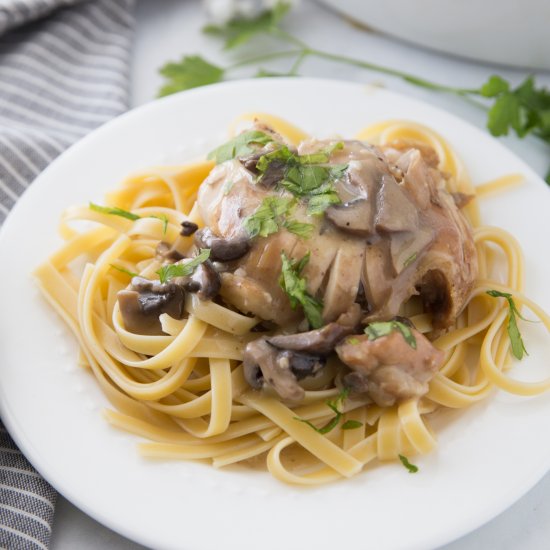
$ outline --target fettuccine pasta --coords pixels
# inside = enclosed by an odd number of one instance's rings
[[[522,176],[513,175],[474,187],[458,157],[447,142],[435,132],[414,122],[386,121],[361,129],[356,138],[381,146],[404,140],[428,145],[436,152],[440,170],[448,175],[448,192],[475,196],[462,210],[472,226],[479,273],[467,302],[449,331],[434,332],[433,318],[412,300],[405,305],[406,314],[420,333],[436,335],[433,345],[444,353],[444,360],[430,381],[428,393],[386,407],[352,395],[343,400],[340,387],[330,383],[306,390],[299,404],[289,404],[272,392],[252,389],[244,376],[243,354],[247,344],[259,336],[254,331],[261,319],[220,301],[203,300],[194,293],[186,293],[182,318],[161,314],[162,334],[139,334],[126,328],[117,296],[129,286],[132,273],[153,281],[162,265],[157,252],[158,243],[180,241],[180,248],[193,249],[193,237],[180,234],[182,221],[205,226],[197,202],[197,190],[216,166],[213,160],[152,170],[129,177],[105,197],[105,205],[133,213],[134,219],[95,210],[86,205],[68,208],[62,216],[59,231],[65,243],[34,272],[42,293],[73,332],[81,349],[78,362],[92,373],[113,407],[105,411],[106,421],[143,439],[138,448],[145,457],[210,461],[214,467],[262,461],[273,476],[284,482],[302,485],[321,484],[356,475],[369,463],[429,453],[436,447],[436,437],[429,425],[428,416],[440,408],[464,408],[489,397],[495,387],[519,395],[534,395],[550,389],[550,379],[534,382],[521,382],[508,375],[512,362],[508,326],[511,314],[507,300],[486,294],[489,290],[511,295],[518,311],[527,310],[550,330],[550,317],[524,294],[524,267],[521,248],[515,238],[500,228],[482,226],[477,201],[519,183]],[[235,125],[258,119],[268,124],[294,146],[309,137],[301,130],[271,115],[255,113],[243,116]],[[324,434],[321,428],[335,419],[335,411],[327,403],[336,403],[340,421]],[[84,230],[76,229],[75,220],[89,222]]]

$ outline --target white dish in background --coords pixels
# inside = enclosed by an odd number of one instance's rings
[[[549,311],[550,256],[541,253],[541,237],[550,233],[550,195],[543,182],[525,164],[488,135],[445,112],[400,95],[355,84],[313,79],[266,79],[231,83],[194,90],[143,106],[96,130],[57,159],[33,184],[13,210],[0,235],[0,253],[4,261],[0,276],[0,335],[0,413],[19,446],[35,466],[64,496],[103,524],[138,542],[156,548],[267,550],[302,547],[323,550],[356,545],[361,541],[376,549],[436,547],[480,526],[517,500],[549,470],[550,440],[547,436],[550,396],[518,398],[497,392],[488,400],[467,410],[448,412],[437,427],[439,447],[432,455],[415,458],[421,472],[412,476],[399,464],[376,465],[352,479],[313,489],[284,486],[263,472],[240,469],[216,470],[202,463],[143,460],[134,449],[138,438],[110,428],[99,414],[108,404],[89,373],[76,367],[76,344],[62,323],[41,298],[29,272],[60,244],[55,232],[60,213],[69,204],[97,201],[127,174],[154,164],[186,162],[223,141],[229,124],[242,112],[261,111],[279,115],[319,137],[337,133],[350,137],[367,124],[390,118],[406,118],[423,123],[443,134],[462,157],[477,183],[511,172],[522,172],[528,178],[525,186],[483,203],[484,222],[504,227],[517,236],[526,251],[526,292]],[[522,326],[531,355],[517,368],[522,376],[544,378],[548,347],[540,325]]]
[[[369,27],[411,42],[447,53],[482,61],[529,68],[550,69],[550,33],[548,27],[550,20],[550,2],[544,0],[428,0],[320,0],[336,10]]]

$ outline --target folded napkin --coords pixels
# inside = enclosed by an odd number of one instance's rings
[[[133,25],[133,0],[1,0],[0,5],[0,223],[2,223],[17,199],[47,165],[71,144],[99,125],[127,109],[128,100],[130,48]],[[55,492],[23,457],[0,421],[0,547],[11,549],[48,548],[56,496]]]

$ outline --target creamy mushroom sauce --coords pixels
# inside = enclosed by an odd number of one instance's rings
[[[328,362],[340,364],[330,384],[344,385],[351,391],[385,406],[427,393],[427,383],[443,362],[443,354],[412,326],[414,348],[397,329],[372,341],[362,330],[371,323],[395,319],[410,296],[419,295],[425,310],[433,316],[432,337],[451,326],[467,301],[477,273],[477,259],[470,226],[457,206],[467,203],[468,196],[453,196],[445,190],[447,176],[437,169],[438,157],[430,147],[404,141],[378,148],[359,141],[309,140],[294,148],[269,128],[259,125],[255,129],[266,133],[273,140],[264,145],[252,145],[253,152],[218,164],[199,188],[198,203],[205,228],[182,227],[184,237],[195,232],[196,247],[210,249],[210,257],[192,276],[164,283],[147,284],[134,278],[131,287],[118,297],[127,330],[159,332],[158,313],[183,315],[183,294],[196,291],[202,299],[216,299],[246,314],[257,316],[270,332],[248,343],[244,355],[245,375],[252,388],[271,388],[285,401],[296,403],[304,397],[303,381],[319,379],[327,383],[322,374]],[[323,167],[343,167],[331,184],[340,201],[314,217],[307,213],[308,201],[281,185],[286,169],[284,161],[275,159],[261,175],[258,168],[263,156],[285,148],[300,156],[331,151]],[[283,254],[298,261],[309,253],[309,260],[300,274],[307,283],[307,292],[322,304],[322,327],[309,331],[301,306],[294,309],[280,282]],[[294,234],[283,225],[266,237],[251,235],[246,222],[269,196],[297,201],[291,214],[294,222],[312,224],[309,238]],[[157,252],[165,262],[187,262],[179,255],[177,242],[172,245],[161,243]]]

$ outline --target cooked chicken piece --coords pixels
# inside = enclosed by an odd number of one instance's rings
[[[477,273],[477,259],[470,227],[445,188],[446,177],[437,168],[437,154],[429,146],[400,142],[380,149],[357,141],[343,141],[343,147],[334,147],[336,140],[309,140],[298,145],[298,154],[304,155],[333,149],[328,165],[347,166],[332,184],[342,203],[328,208],[324,215],[314,217],[306,215],[307,199],[298,198],[291,218],[313,225],[313,235],[307,239],[300,238],[280,226],[278,232],[268,236],[250,239],[244,226],[244,219],[256,211],[266,197],[294,197],[290,192],[278,184],[285,175],[286,165],[280,162],[272,167],[267,183],[258,177],[257,163],[261,156],[282,146],[281,138],[272,133],[273,141],[246,157],[225,162],[215,168],[199,190],[198,203],[212,243],[250,243],[249,251],[242,245],[242,257],[226,256],[233,259],[224,270],[221,294],[227,302],[247,313],[252,313],[281,326],[301,313],[291,309],[289,300],[279,285],[282,251],[290,258],[299,259],[310,251],[310,260],[301,275],[306,281],[309,294],[323,301],[323,321],[328,324],[358,301],[368,303],[365,321],[392,319],[411,295],[420,294],[427,310],[433,313],[434,334],[451,326],[467,300]],[[250,295],[238,296],[246,288]]]
[[[336,347],[336,351],[341,360],[354,371],[344,377],[344,384],[357,393],[366,394],[380,406],[391,406],[407,399],[424,395],[428,390],[428,383],[444,361],[444,353],[433,346],[428,339],[415,329],[410,329],[416,342],[416,349],[409,344],[399,330],[394,330],[387,335],[371,340],[367,335],[351,336]]]

